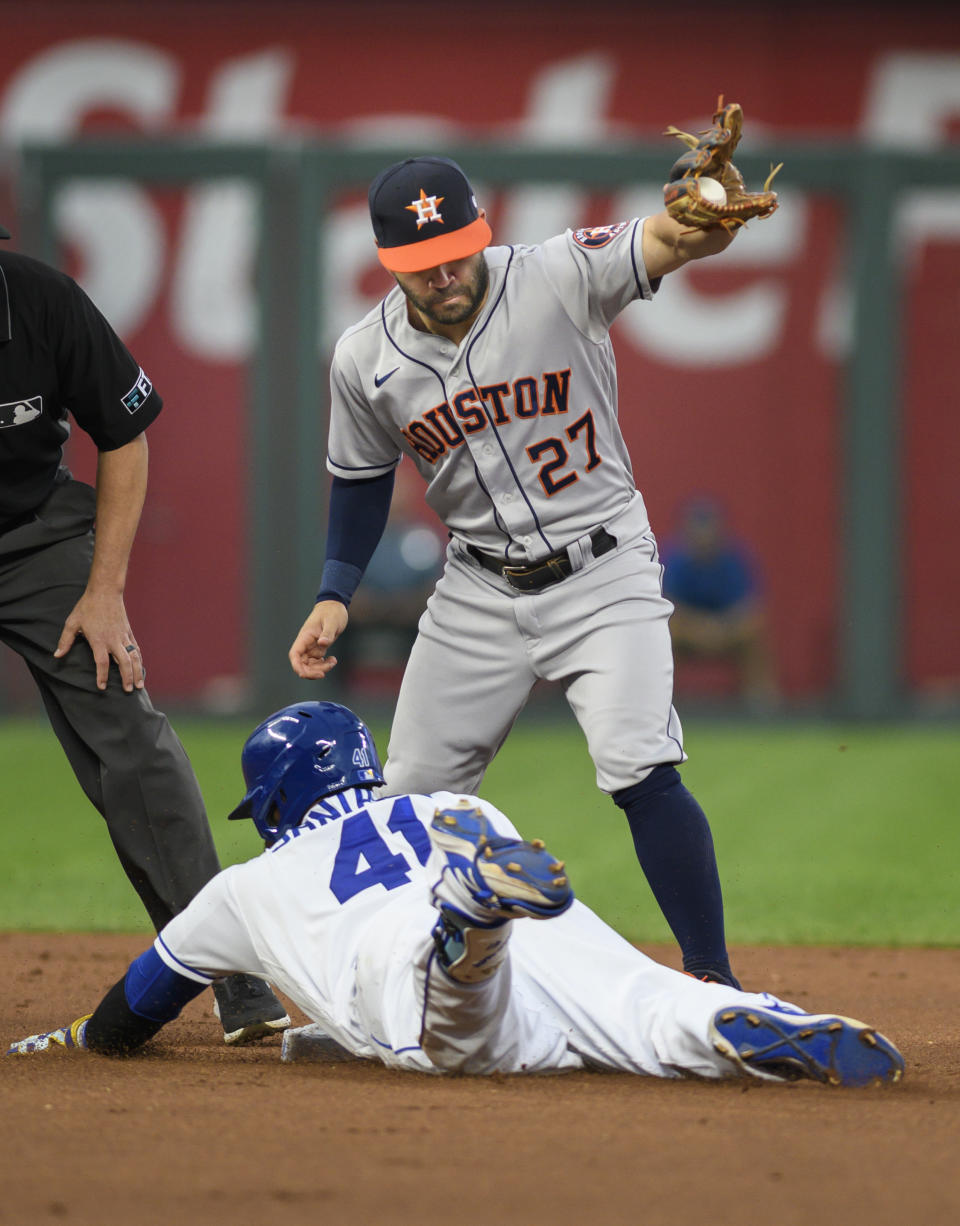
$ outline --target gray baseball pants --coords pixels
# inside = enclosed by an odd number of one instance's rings
[[[93,551],[94,490],[79,481],[60,483],[31,521],[0,535],[0,639],[24,659],[40,691],[46,713],[85,794],[103,817],[122,866],[157,930],[164,926],[220,868],[200,789],[184,748],[163,714],[154,708],[145,690],[124,693],[116,666],[112,664],[106,690],[98,691],[92,652],[81,638],[61,660],[53,657],[65,620],[86,587]]]

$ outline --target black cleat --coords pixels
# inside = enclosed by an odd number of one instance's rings
[[[280,1032],[292,1025],[284,1007],[264,980],[248,974],[238,973],[214,982],[213,987],[215,998],[214,1012],[223,1027],[225,1043],[231,1045],[247,1044]]]

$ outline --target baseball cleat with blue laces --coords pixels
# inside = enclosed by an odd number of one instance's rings
[[[512,919],[517,918],[547,919],[564,913],[572,904],[574,897],[562,863],[538,840],[526,841],[500,836],[484,812],[465,800],[455,806],[437,810],[431,824],[431,841],[444,857],[442,872],[432,891],[432,902],[441,913],[432,933],[440,966],[449,977],[462,983],[478,983],[490,978],[505,960]]]
[[[719,1010],[714,1016],[712,1028],[715,1050],[738,1065],[766,1076],[784,1080],[807,1078],[830,1085],[856,1087],[899,1081],[904,1071],[904,1058],[890,1040],[862,1022],[838,1015],[820,1015],[738,1006]]]
[[[437,810],[432,821],[431,840],[444,853],[447,863],[440,880],[434,888],[437,902],[463,906],[467,915],[485,922],[521,917],[548,918],[561,914],[572,904],[574,896],[564,869],[564,863],[551,854],[541,840],[525,841],[500,836],[486,815],[465,800],[454,807]]]

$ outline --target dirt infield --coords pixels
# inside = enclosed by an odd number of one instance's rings
[[[118,1061],[65,1052],[0,1062],[0,1224],[37,1226],[41,1223],[234,1226],[498,1224],[677,1226],[775,1221],[780,1225],[954,1226],[960,1219],[960,952],[745,948],[733,951],[746,987],[771,990],[812,1010],[827,1009],[867,1019],[896,1041],[907,1059],[907,1077],[896,1087],[839,1092],[808,1083],[776,1087],[735,1081],[714,1084],[586,1073],[556,1077],[430,1078],[363,1065],[280,1065],[278,1039],[244,1050],[225,1049],[205,993],[139,1057]],[[65,1022],[92,1007],[145,943],[144,937],[17,934],[0,934],[0,1040],[6,1041]],[[651,954],[675,965],[674,950],[656,947]]]

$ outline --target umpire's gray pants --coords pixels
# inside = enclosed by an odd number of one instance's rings
[[[93,552],[94,491],[82,482],[70,481],[59,485],[31,522],[0,535],[0,638],[25,660],[37,684],[51,724],[87,797],[103,816],[123,868],[158,931],[183,908],[220,867],[197,780],[182,745],[163,714],[154,708],[145,690],[124,693],[116,664],[111,664],[107,689],[98,691],[92,652],[80,638],[62,660],[53,657],[64,623],[86,586]]]

